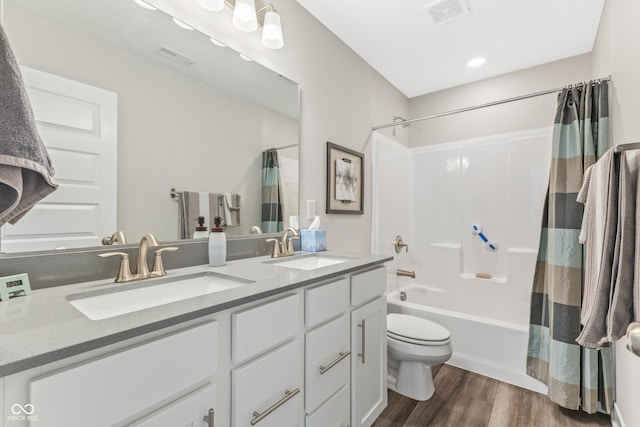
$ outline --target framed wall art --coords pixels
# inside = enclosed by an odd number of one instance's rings
[[[327,168],[326,209],[326,214],[363,214],[364,173],[363,168],[364,164],[363,160],[364,158],[363,154],[327,141]]]

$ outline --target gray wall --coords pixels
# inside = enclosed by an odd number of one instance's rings
[[[606,2],[593,53],[593,71],[594,77],[611,74],[613,88],[610,99],[612,123],[612,136],[614,145],[640,141],[640,84],[637,79],[640,74],[640,57],[638,53],[638,43],[640,39],[640,3],[636,0],[617,0]],[[640,406],[638,402],[640,395],[640,358],[634,356],[625,349],[625,340],[623,337],[616,345],[616,409],[626,426],[640,426]]]
[[[178,204],[168,196],[171,187],[181,190],[237,193],[242,194],[241,227],[228,227],[227,234],[247,234],[251,225],[260,225],[261,195],[261,151],[268,146],[279,146],[298,143],[299,126],[296,120],[243,99],[105,43],[59,26],[7,4],[5,8],[5,28],[20,64],[115,92],[118,96],[118,228],[124,231],[131,242],[151,231],[162,241],[178,239]]]
[[[317,200],[317,210],[326,229],[329,249],[350,252],[369,252],[371,247],[371,155],[370,126],[390,122],[393,114],[406,116],[408,112],[408,100],[348,47],[293,0],[276,0],[272,2],[281,15],[286,46],[279,50],[273,51],[260,46],[260,32],[247,34],[238,31],[231,25],[231,13],[227,10],[217,13],[202,13],[193,2],[174,2],[167,0],[155,0],[151,1],[184,21],[300,84],[302,117],[301,132],[300,167],[301,174],[300,193],[301,206],[306,207],[306,199]],[[365,215],[325,215],[326,164],[325,155],[327,141],[365,153]],[[301,226],[308,226],[304,208],[301,214]],[[397,134],[399,141],[407,146],[408,136]]]
[[[410,117],[416,118],[485,103],[547,90],[591,79],[591,53],[522,70],[410,99]],[[547,95],[419,122],[412,124],[409,128],[410,146],[419,146],[467,139],[551,126],[555,115],[556,93]]]

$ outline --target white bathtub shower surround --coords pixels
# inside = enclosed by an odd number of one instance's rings
[[[416,256],[410,214],[413,208],[413,164],[411,150],[404,146],[375,131],[372,136],[372,195],[372,253],[394,256],[394,261],[387,263],[388,280],[387,285],[389,291],[397,289],[398,285],[407,282],[407,278],[395,276],[396,269],[414,270],[418,260]],[[408,251],[403,250],[400,254],[396,253],[394,247],[394,241],[397,235],[401,235],[404,242],[408,244]]]
[[[410,244],[410,253],[397,256],[394,262],[407,270],[415,270],[417,279],[390,277],[387,287],[390,294],[389,312],[405,312],[435,321],[451,331],[453,347],[451,364],[540,392],[542,386],[525,375],[530,295],[541,229],[541,218],[550,169],[551,129],[546,128],[443,144],[408,148],[374,133],[373,248],[376,252],[393,254],[391,246],[398,229],[402,227],[403,239]],[[490,251],[472,227],[479,224],[490,241],[498,242],[498,250]],[[409,290],[409,302],[401,305],[393,296],[396,289]],[[476,278],[477,273],[490,278]]]
[[[526,353],[528,338],[528,326],[502,321],[483,316],[442,308],[438,306],[446,292],[437,288],[416,284],[410,284],[388,294],[388,313],[396,313],[407,314],[433,321],[446,328],[450,332],[453,351],[453,355],[447,363],[458,367],[541,393],[546,393],[546,386],[526,375],[525,370]],[[400,291],[407,293],[406,301],[400,301]]]

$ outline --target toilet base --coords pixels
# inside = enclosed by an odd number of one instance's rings
[[[430,399],[433,395],[435,391],[431,366],[419,361],[407,361],[399,362],[396,360],[388,359],[388,388],[406,397],[420,401],[425,401]]]

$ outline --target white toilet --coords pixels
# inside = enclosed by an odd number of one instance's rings
[[[421,401],[429,400],[435,391],[433,381],[431,366],[445,362],[451,357],[452,349],[449,331],[439,324],[419,317],[403,314],[392,313],[387,315],[388,384],[388,388],[410,398]]]

